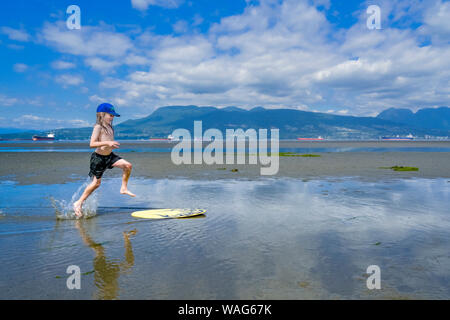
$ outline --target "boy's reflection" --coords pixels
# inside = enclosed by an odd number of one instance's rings
[[[118,279],[121,273],[124,273],[134,266],[134,256],[130,239],[129,238],[137,233],[136,229],[127,232],[123,232],[125,252],[125,258],[122,262],[117,259],[108,259],[105,255],[105,251],[102,245],[93,241],[91,237],[87,233],[84,227],[84,222],[81,220],[76,220],[76,227],[79,231],[82,239],[86,245],[93,249],[95,253],[95,257],[93,263],[95,273],[94,274],[95,284],[99,290],[94,299],[113,299],[117,298],[119,288]]]

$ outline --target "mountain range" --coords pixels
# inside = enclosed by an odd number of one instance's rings
[[[446,130],[450,130],[450,108],[446,107],[442,107],[438,108],[431,108],[421,109],[414,113],[409,109],[390,108],[385,110],[378,115],[377,118],[394,122],[406,124],[412,127],[418,128],[431,129]]]
[[[315,137],[320,136],[331,139],[376,139],[382,136],[391,136],[412,134],[417,137],[434,136],[450,136],[450,108],[446,107],[431,109],[422,109],[414,113],[408,109],[400,109],[392,108],[385,110],[375,117],[362,117],[338,115],[289,109],[268,109],[257,107],[247,110],[232,106],[223,108],[191,106],[172,106],[160,107],[147,117],[137,119],[127,120],[114,126],[116,139],[132,139],[165,138],[177,128],[184,128],[189,130],[193,136],[193,127],[194,121],[202,121],[203,132],[210,128],[219,129],[225,137],[226,129],[264,129],[279,128],[280,139],[294,139],[298,137]],[[55,133],[57,139],[66,140],[82,140],[89,139],[92,132],[92,126],[82,128],[68,128],[51,130]],[[18,132],[5,134],[0,132],[0,138],[31,138],[30,132]]]

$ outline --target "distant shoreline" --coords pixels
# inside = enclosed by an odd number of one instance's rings
[[[373,139],[334,139],[312,140],[305,140],[300,141],[297,139],[279,139],[279,141],[286,141],[304,143],[313,143],[317,144],[331,142],[412,142],[410,143],[419,142],[450,142],[450,139],[420,139],[418,138],[413,140],[399,140],[391,139],[393,140]],[[89,142],[89,139],[80,139],[70,140],[66,139],[44,140],[39,140],[35,141],[32,139],[24,139],[20,138],[10,139],[6,139],[0,138],[0,141],[31,141],[34,143],[43,143],[41,142],[49,143],[56,142],[60,143],[64,143]],[[161,139],[121,139],[119,138],[115,141],[132,142],[141,142],[156,143],[160,142],[169,143],[177,143],[180,141]],[[211,142],[204,140],[203,143]],[[219,140],[224,142],[227,140]]]

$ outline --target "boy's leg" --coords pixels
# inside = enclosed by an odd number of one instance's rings
[[[136,195],[129,191],[127,186],[129,178],[131,173],[132,167],[131,163],[123,159],[121,159],[112,164],[112,167],[117,167],[123,169],[122,184],[120,191],[121,194],[127,194],[133,197]]]
[[[92,182],[85,189],[79,200],[75,201],[73,205],[74,210],[77,217],[81,217],[82,215],[82,206],[85,200],[89,197],[91,193],[97,189],[100,186],[101,182],[101,178],[96,178],[94,175]]]

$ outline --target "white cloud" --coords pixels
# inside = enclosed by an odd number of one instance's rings
[[[199,14],[195,14],[194,18],[193,19],[192,25],[195,26],[197,26],[202,24],[204,20]]]
[[[42,97],[12,97],[4,95],[5,94],[0,94],[0,107],[7,107],[16,105],[37,106],[43,106]]]
[[[17,63],[13,65],[13,70],[18,73],[22,73],[26,71],[28,68],[29,67],[25,64],[21,63]]]
[[[105,98],[100,97],[97,95],[93,95],[89,97],[89,100],[92,102],[97,103],[99,104],[104,102],[107,101]]]
[[[83,77],[79,75],[68,74],[64,74],[62,75],[58,75],[55,79],[56,82],[60,84],[65,88],[66,88],[69,86],[77,86],[83,83],[84,81]]]
[[[188,31],[189,25],[186,20],[178,20],[173,26],[172,25],[174,32],[179,33],[184,33]]]
[[[107,73],[111,72],[114,68],[121,64],[119,61],[111,61],[107,60],[97,57],[90,57],[85,59],[85,64],[92,68],[93,69],[101,73]]]
[[[33,98],[29,98],[25,99],[25,104],[28,105],[39,107],[45,106],[42,100],[42,97],[35,97]]]
[[[424,25],[420,29],[421,32],[432,37],[435,43],[440,43],[444,44],[448,46],[450,37],[450,2],[446,1],[447,2],[438,1],[434,6],[430,6],[425,12],[424,17]]]
[[[150,65],[150,60],[144,55],[140,54],[133,42],[127,35],[115,31],[113,27],[107,26],[103,24],[100,26],[85,26],[80,30],[68,30],[64,23],[58,23],[52,24],[46,23],[43,28],[38,41],[54,48],[59,52],[84,57],[84,61],[85,65],[102,74],[113,72],[115,68],[124,64],[129,66]],[[75,68],[76,66],[74,63],[61,60],[57,60],[52,63],[52,68],[61,70]]]
[[[158,47],[153,50],[151,54],[152,58],[156,60],[160,63],[164,63],[165,66],[170,67],[171,64],[171,70],[175,70],[180,66],[176,63],[181,63],[188,65],[195,65],[204,61],[208,61],[214,55],[213,44],[202,36],[195,36],[193,37],[180,38],[170,37],[166,37],[159,42]],[[175,63],[173,66],[172,63]]]
[[[7,107],[12,106],[19,102],[19,99],[13,97],[9,97],[2,94],[0,94],[0,106],[5,107]]]
[[[143,56],[141,56],[134,54],[130,54],[124,59],[125,64],[132,66],[146,65],[150,65],[151,63],[150,59],[147,58]]]
[[[52,62],[51,66],[55,69],[60,70],[72,69],[76,67],[76,64],[74,63],[61,60],[57,60],[57,61]]]
[[[30,40],[30,36],[26,31],[19,29],[14,29],[10,27],[1,27],[0,30],[1,33],[7,35],[9,39],[24,42],[26,42]]]
[[[448,63],[450,59],[450,47],[443,40],[447,34],[447,23],[448,2],[433,0],[433,5],[428,7],[418,0],[392,2],[380,0],[383,18],[383,30],[369,30],[366,26],[367,14],[362,6],[356,10],[357,21],[350,29],[339,29],[327,21],[325,14],[316,7],[330,9],[330,2],[326,0],[287,0],[281,3],[270,0],[262,0],[256,5],[249,5],[243,13],[223,18],[205,33],[187,32],[188,22],[180,22],[173,27],[180,35],[157,35],[147,30],[130,36],[116,32],[111,26],[83,27],[81,32],[67,32],[63,26],[46,24],[41,40],[62,52],[84,56],[85,64],[106,76],[100,84],[102,95],[111,95],[111,100],[123,106],[130,105],[143,107],[182,104],[252,107],[256,105],[267,107],[281,106],[292,108],[300,107],[311,110],[329,110],[329,105],[339,114],[352,114],[367,115],[391,107],[427,107],[449,104],[450,96],[448,85],[450,74]],[[131,1],[135,9],[146,10],[151,5],[161,5],[156,1]],[[113,73],[117,66],[129,66],[128,74],[124,76]],[[431,37],[431,46],[422,46],[423,35]],[[409,27],[414,23],[424,24],[417,29]],[[201,24],[201,17],[196,19]]]
[[[85,94],[89,92],[89,88],[85,87],[81,87],[80,90],[81,92]]]
[[[98,56],[103,57],[119,58],[125,55],[132,47],[132,42],[126,35],[116,32],[112,29],[105,26],[100,27],[84,26],[79,30],[68,30],[65,23],[60,22],[54,24],[46,23],[40,36],[40,41],[55,48],[60,52],[89,57],[94,57]]]
[[[243,106],[266,105],[300,105],[322,99],[321,95],[308,89],[300,77],[314,71],[317,67],[329,65],[330,61],[339,61],[334,57],[330,58],[329,47],[323,38],[329,28],[323,15],[305,3],[298,4],[294,1],[288,1],[275,10],[264,1],[260,7],[249,7],[243,14],[225,18],[219,23],[213,26],[207,35],[195,35],[158,37],[147,34],[154,47],[150,54],[152,61],[152,68],[150,72],[144,71],[133,72],[125,79],[106,79],[100,86],[119,89],[120,97],[130,103],[141,105],[151,104],[190,103],[205,105],[211,104],[220,106],[234,104]],[[318,44],[323,44],[324,48],[316,48]],[[307,26],[299,29],[298,24]]]
[[[159,6],[167,8],[177,8],[185,1],[183,0],[131,0],[132,7],[141,11],[145,11],[147,10],[149,6]]]

